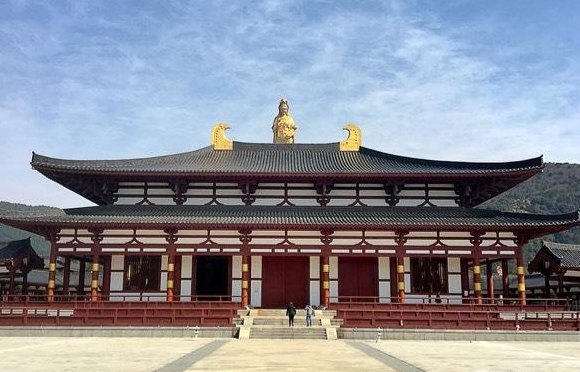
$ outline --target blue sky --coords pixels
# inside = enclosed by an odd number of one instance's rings
[[[338,142],[346,136],[341,128],[350,121],[363,129],[363,145],[383,151],[412,157],[472,161],[511,161],[543,155],[547,162],[580,162],[580,1],[254,1],[43,1],[9,0],[0,2],[0,173],[0,200],[67,207],[90,205],[89,202],[30,169],[31,151],[54,157],[74,159],[108,159],[142,157],[189,151],[208,145],[211,127],[222,120],[231,126],[227,136],[236,141],[271,142],[271,124],[281,97],[287,98],[298,129],[297,143]]]

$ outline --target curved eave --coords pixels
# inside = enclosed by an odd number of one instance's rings
[[[287,228],[306,230],[332,229],[339,230],[369,230],[450,231],[509,231],[525,233],[527,237],[532,238],[551,233],[562,231],[575,226],[580,226],[580,219],[579,212],[551,216],[543,215],[532,215],[500,212],[502,216],[515,218],[519,216],[528,219],[537,218],[526,222],[519,222],[507,223],[502,221],[481,223],[473,223],[469,221],[462,223],[443,221],[433,222],[417,220],[411,216],[408,222],[373,221],[368,223],[346,222],[341,221],[334,223],[326,217],[322,218],[307,216],[303,219],[310,219],[314,218],[327,219],[322,222],[302,221],[298,218],[288,217],[284,221],[277,223],[259,222],[264,217],[242,216],[247,219],[243,222],[235,222],[236,216],[229,217],[220,222],[201,222],[197,220],[187,220],[187,216],[171,215],[149,215],[141,216],[113,215],[71,215],[40,217],[0,218],[0,222],[15,227],[35,232],[44,231],[51,228],[79,228],[83,227],[124,228],[136,227],[160,229],[170,226],[180,229],[217,229],[238,230],[244,228],[275,230]],[[207,217],[200,216],[204,219],[215,220],[215,216]],[[375,207],[356,207],[360,208],[377,208]],[[255,207],[240,207],[250,209]],[[457,220],[459,217],[451,217]],[[330,209],[337,207],[326,207]]]

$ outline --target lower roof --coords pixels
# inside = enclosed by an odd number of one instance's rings
[[[170,226],[184,228],[281,228],[322,229],[326,228],[343,229],[408,229],[415,230],[438,229],[451,229],[468,230],[472,229],[517,230],[540,230],[545,233],[560,231],[580,223],[579,212],[559,215],[546,215],[504,212],[492,210],[451,207],[340,207],[254,206],[205,206],[113,205],[71,209],[65,210],[65,214],[54,216],[16,217],[0,219],[1,223],[28,229],[48,226],[61,227],[113,226],[118,227],[140,226],[161,228]]]

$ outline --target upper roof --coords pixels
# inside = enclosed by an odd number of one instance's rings
[[[0,222],[27,229],[45,226],[68,227],[120,227],[142,226],[153,228],[175,227],[182,228],[224,228],[228,229],[253,228],[278,228],[323,229],[327,228],[346,229],[373,229],[377,230],[400,229],[420,230],[443,229],[463,230],[498,229],[503,231],[534,230],[540,235],[565,229],[578,224],[580,220],[578,212],[559,215],[544,215],[503,212],[491,210],[453,207],[318,207],[232,206],[198,206],[114,205],[71,209],[65,210],[65,214],[48,216],[0,218]]]
[[[331,182],[416,183],[467,183],[474,192],[466,206],[474,206],[512,187],[544,169],[542,157],[512,162],[488,162],[484,163],[429,160],[394,155],[363,147],[356,151],[340,151],[340,143],[318,144],[266,144],[233,142],[232,150],[217,150],[210,146],[194,151],[171,155],[137,159],[113,160],[69,160],[52,158],[33,153],[31,166],[46,176],[99,205],[111,203],[101,192],[105,189],[111,189],[107,183],[138,181],[168,182],[172,180],[195,182],[237,182],[241,180],[250,180],[258,182],[317,182],[321,179]]]
[[[124,173],[206,175],[210,174],[253,175],[314,175],[318,174],[339,176],[348,175],[427,175],[471,174],[475,175],[502,174],[541,169],[543,165],[542,157],[513,162],[485,163],[442,161],[421,159],[394,155],[363,147],[358,151],[340,151],[339,143],[319,144],[271,144],[234,142],[232,151],[215,150],[210,146],[194,151],[171,155],[137,159],[113,160],[68,160],[52,158],[33,153],[32,166],[39,171],[55,170],[79,173],[115,174]]]

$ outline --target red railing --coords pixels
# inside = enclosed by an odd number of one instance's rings
[[[223,296],[201,296],[187,297],[187,301],[174,302],[156,301],[124,301],[120,299],[113,301],[104,300],[92,301],[88,298],[83,298],[79,301],[78,296],[57,296],[54,301],[49,302],[46,297],[30,296],[7,296],[0,304],[0,325],[17,326],[21,325],[88,326],[217,326],[233,327],[233,318],[235,318],[241,306],[240,302],[232,301],[230,296]]]

